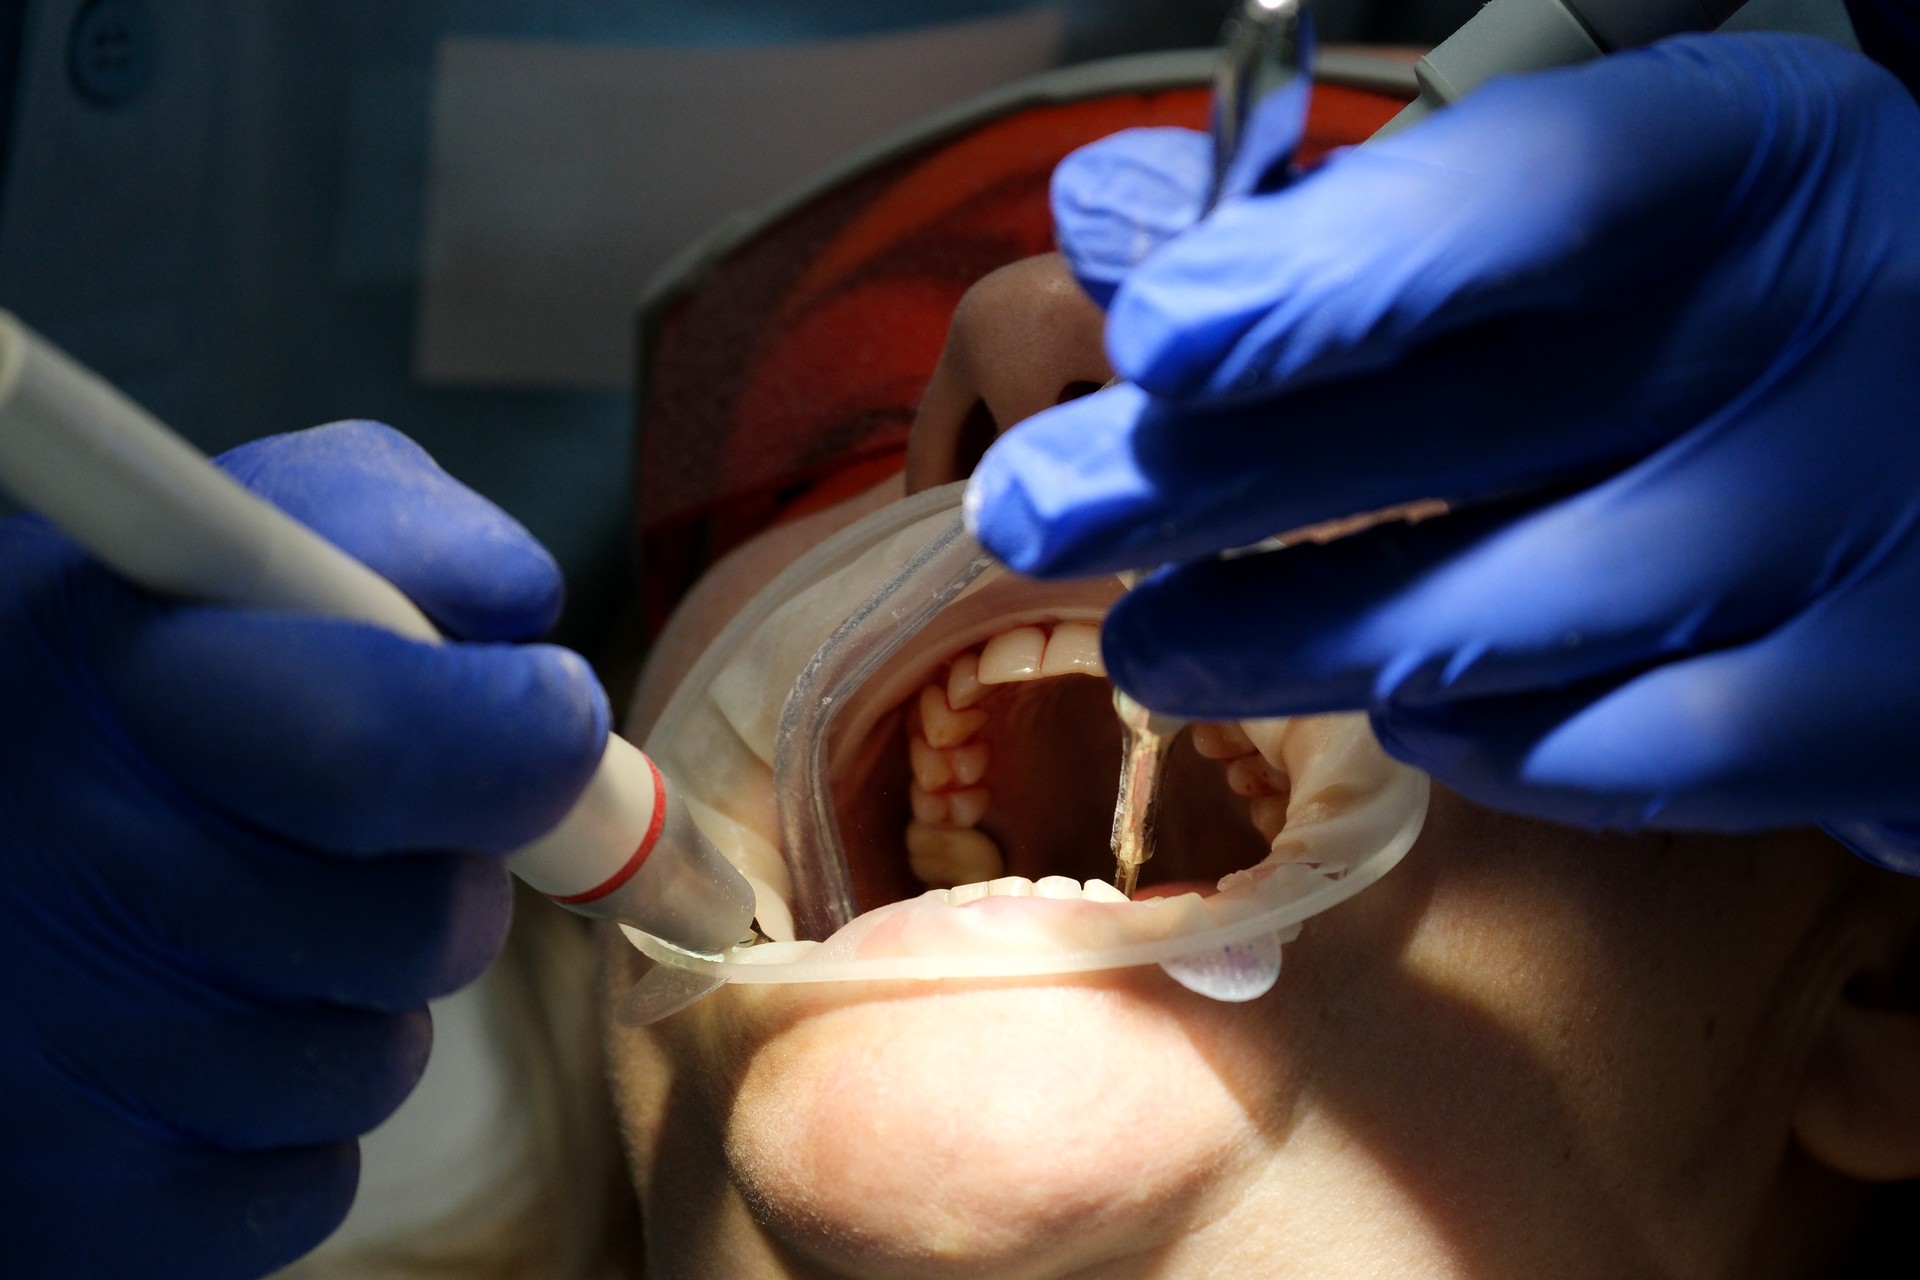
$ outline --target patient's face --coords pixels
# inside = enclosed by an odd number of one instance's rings
[[[1752,1276],[1804,1274],[1857,1220],[1860,1188],[1802,1153],[1805,1088],[1848,978],[1888,963],[1912,913],[1912,896],[1812,831],[1739,838],[1595,835],[1495,814],[1437,788],[1424,834],[1402,865],[1375,886],[1306,925],[1271,993],[1247,1004],[1220,1004],[1181,988],[1155,968],[1019,980],[729,987],[648,1030],[610,1027],[615,1079],[655,1276]],[[965,473],[987,415],[1001,429],[1078,385],[1102,381],[1097,318],[1051,261],[997,275],[964,305],[916,436],[908,477],[923,486]],[[989,870],[1040,878],[1055,812],[1111,804],[1111,784],[1086,802],[1080,740],[1114,741],[1100,682],[1075,674],[1002,691],[972,734],[992,747],[973,828],[1026,851]],[[898,480],[744,549],[708,576],[654,654],[629,730],[640,735],[702,646],[784,563],[841,525],[902,495]],[[1285,778],[1261,779],[1223,727],[1182,768],[1220,775],[1192,800],[1209,843],[1233,846],[1262,826],[1259,796],[1285,790]],[[612,1002],[647,964],[610,929],[604,951]],[[935,826],[958,828],[951,781]],[[917,889],[911,865],[870,874]]]

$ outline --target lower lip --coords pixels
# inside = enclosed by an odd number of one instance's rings
[[[1047,955],[1080,956],[1135,946],[1193,931],[1199,921],[1186,909],[1168,904],[1165,917],[1152,899],[1173,897],[1185,891],[1179,884],[1156,885],[1131,904],[994,895],[956,906],[920,898],[895,903],[861,915],[825,942],[815,960],[850,960],[886,957]],[[1211,897],[1213,885],[1194,886]]]
[[[1161,883],[1145,886],[1139,886],[1133,896],[1134,902],[1191,893],[1207,899],[1219,891],[1213,882],[1193,880]]]

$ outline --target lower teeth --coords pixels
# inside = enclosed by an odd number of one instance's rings
[[[1078,882],[1064,876],[1047,876],[1036,882],[1025,877],[1009,876],[953,886],[948,889],[933,889],[930,893],[943,894],[948,903],[958,906],[989,897],[1034,897],[1057,900],[1080,900],[1107,903],[1125,903],[1129,900],[1107,881],[1094,879]]]

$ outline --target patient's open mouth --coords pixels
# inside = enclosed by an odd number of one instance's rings
[[[1270,987],[1297,923],[1351,895],[1391,867],[1412,843],[1425,810],[1426,780],[1387,759],[1357,716],[1195,725],[1174,744],[1163,780],[1158,845],[1131,903],[1113,889],[1110,841],[1123,735],[1097,654],[1098,623],[1126,587],[1114,577],[1038,584],[992,567],[970,577],[956,566],[982,563],[960,529],[957,488],[931,491],[872,514],[794,565],[747,606],[688,674],[645,746],[678,781],[693,818],[754,886],[762,943],[716,959],[678,955],[629,932],[647,954],[736,983],[1016,977],[1158,964],[1189,987],[1221,999],[1251,999]]]
[[[843,838],[861,911],[938,888],[954,906],[993,896],[1119,902],[1109,845],[1122,738],[1099,653],[1097,620],[1049,617],[1000,626],[985,637],[964,644],[922,676],[911,693],[877,722],[833,782]],[[1179,738],[1166,766],[1157,854],[1144,868],[1140,898],[1183,892],[1211,893],[1220,878],[1260,862],[1285,823],[1289,789],[1286,772],[1265,760],[1241,725],[1205,723]]]

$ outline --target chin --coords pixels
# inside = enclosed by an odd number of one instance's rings
[[[1100,976],[971,986],[886,984],[901,989],[838,993],[783,991],[714,1016],[760,1023],[764,1036],[742,1066],[726,1125],[725,1156],[741,1193],[768,1231],[809,1260],[855,1275],[1059,1275],[1089,1264],[1150,1251],[1234,1175],[1241,1155],[1260,1146],[1259,1125],[1239,1099],[1246,1082],[1232,1061],[1249,1055],[1203,1001],[1151,970]]]

